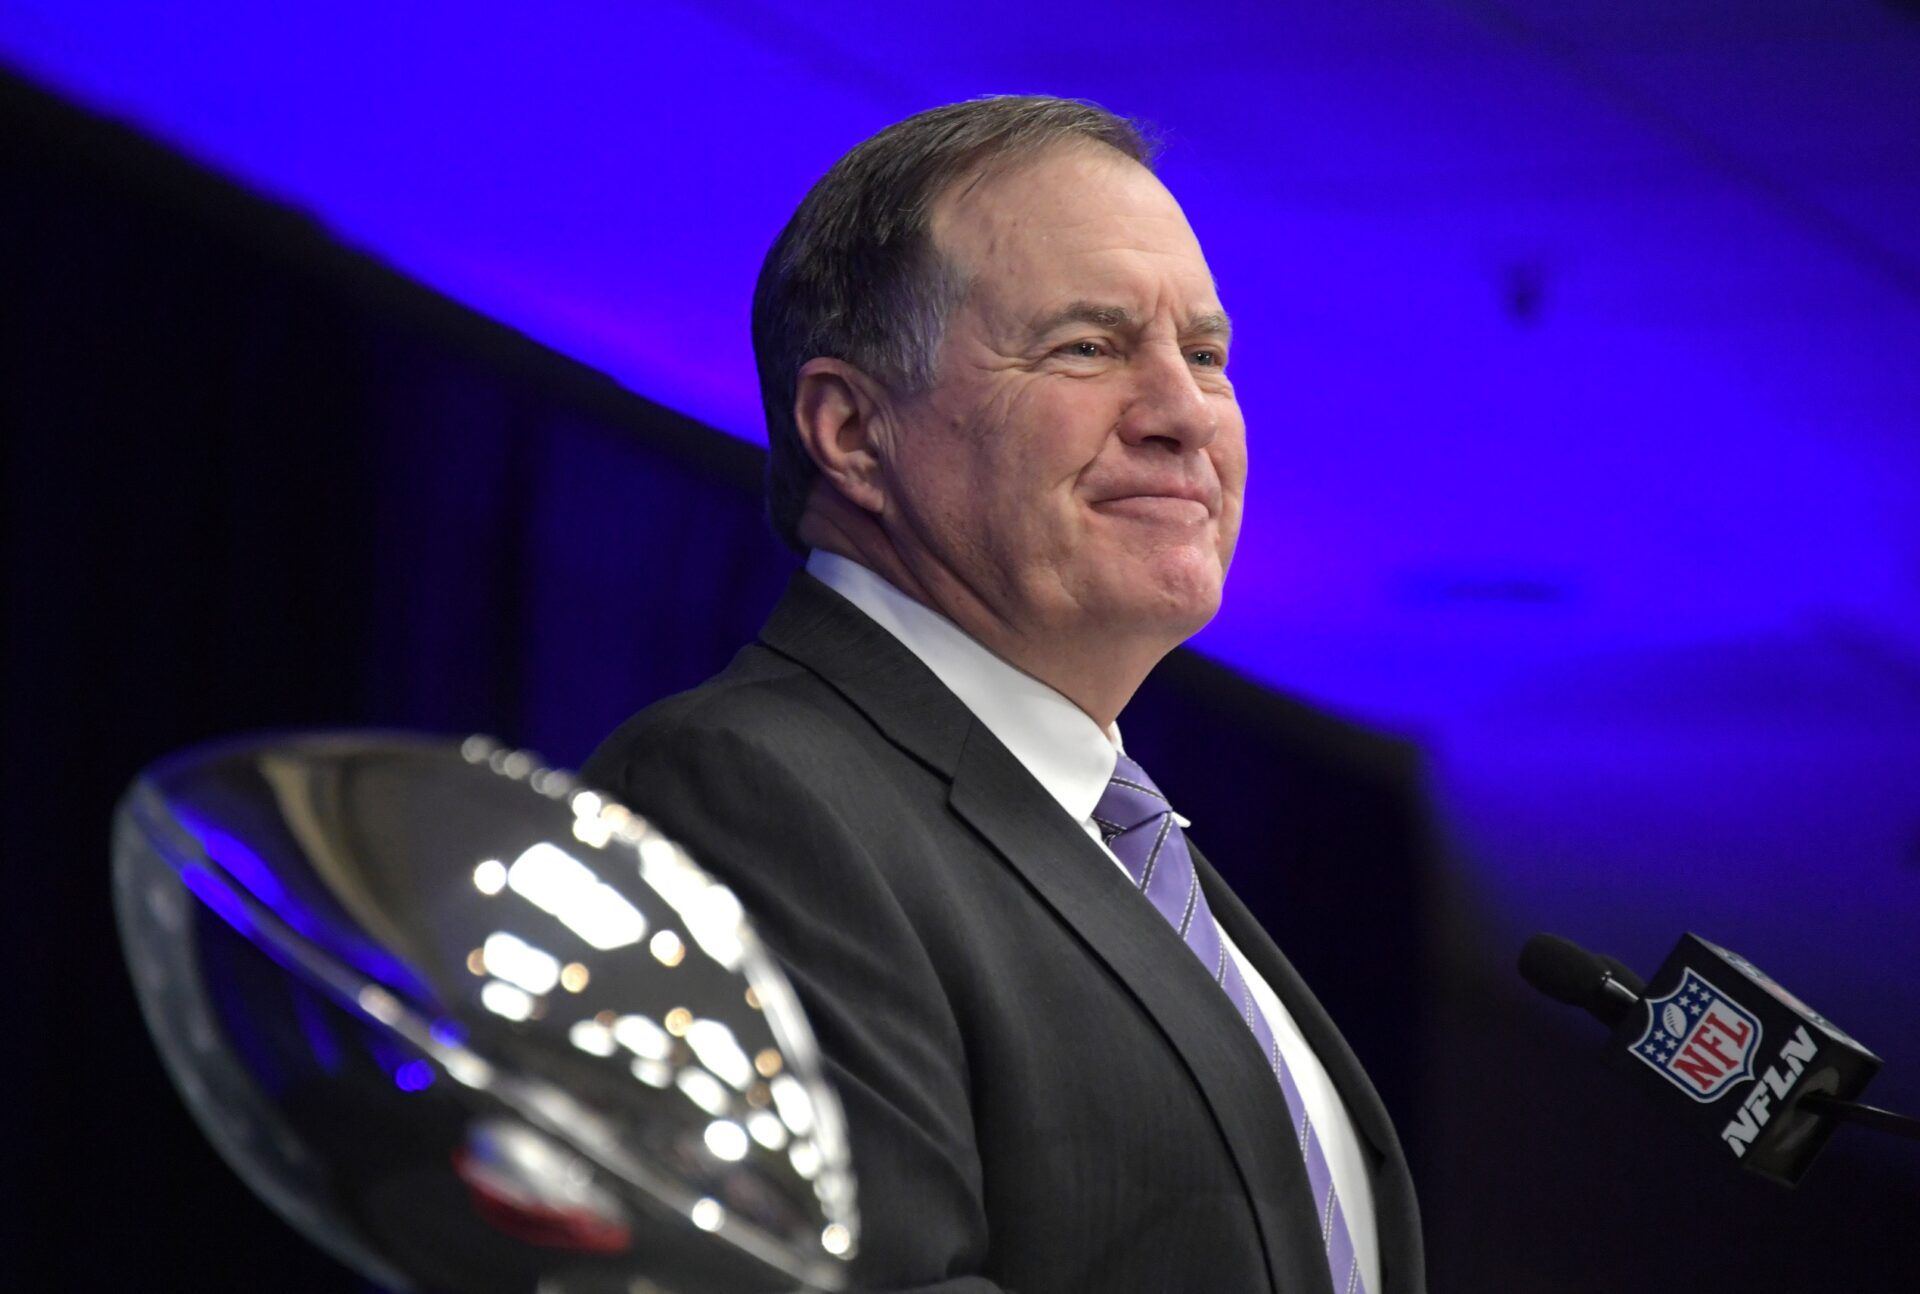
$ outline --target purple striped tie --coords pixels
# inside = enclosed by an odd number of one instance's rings
[[[1112,779],[1092,815],[1105,841],[1153,905],[1213,975],[1259,1043],[1279,1083],[1293,1119],[1297,1141],[1319,1209],[1319,1224],[1337,1294],[1365,1294],[1357,1257],[1334,1186],[1330,1169],[1299,1091],[1268,1024],[1228,950],[1201,889],[1184,834],[1172,815],[1169,803],[1135,762],[1120,754]]]

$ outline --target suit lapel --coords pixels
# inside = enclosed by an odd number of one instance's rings
[[[983,836],[1126,986],[1184,1062],[1213,1116],[1256,1215],[1273,1288],[1286,1294],[1324,1294],[1332,1287],[1312,1226],[1316,1208],[1301,1158],[1284,1152],[1290,1144],[1284,1100],[1249,1031],[1235,1017],[1226,997],[1170,925],[1153,911],[1112,863],[983,726],[976,726],[962,752],[949,801],[957,813]]]
[[[1221,927],[1264,978],[1291,1015],[1336,1088],[1355,1127],[1371,1153],[1370,1165],[1384,1290],[1375,1294],[1417,1294],[1424,1289],[1424,1263],[1417,1208],[1410,1172],[1386,1110],[1366,1073],[1321,1005],[1267,933],[1196,848],[1192,851],[1206,896]]]
[[[762,633],[762,642],[820,675],[898,745],[951,780],[950,804],[958,815],[983,837],[1129,990],[1182,1059],[1213,1115],[1257,1218],[1273,1288],[1286,1294],[1327,1294],[1332,1284],[1312,1226],[1317,1210],[1301,1159],[1287,1150],[1285,1102],[1259,1049],[1205,969],[1098,848],[1004,747],[910,651],[837,594],[804,573],[798,575]],[[1200,862],[1211,901],[1219,880]]]

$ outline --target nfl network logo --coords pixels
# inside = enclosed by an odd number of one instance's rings
[[[1712,1102],[1737,1083],[1754,1075],[1752,1060],[1761,1040],[1761,1024],[1754,1015],[1737,1005],[1688,967],[1679,985],[1666,996],[1646,999],[1651,1013],[1646,1030],[1629,1051],[1698,1102]]]

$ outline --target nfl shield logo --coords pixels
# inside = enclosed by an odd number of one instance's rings
[[[1646,999],[1651,1016],[1642,1037],[1630,1047],[1630,1052],[1700,1103],[1713,1101],[1744,1079],[1754,1077],[1752,1060],[1761,1040],[1759,1019],[1717,990],[1693,970],[1686,967],[1680,984],[1668,995]]]

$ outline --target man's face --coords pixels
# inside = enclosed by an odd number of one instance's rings
[[[1171,195],[1146,169],[1103,147],[1064,148],[946,196],[934,209],[933,238],[970,281],[969,295],[948,320],[934,386],[898,408],[899,426],[886,462],[889,523],[909,531],[911,547],[961,581],[1009,630],[1024,637],[1095,630],[1166,635],[1169,649],[1214,615],[1238,532],[1246,463],[1243,419],[1226,375],[1227,325],[1199,244]]]

